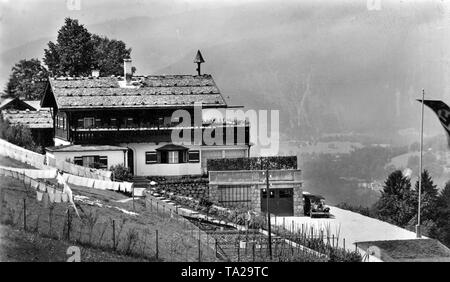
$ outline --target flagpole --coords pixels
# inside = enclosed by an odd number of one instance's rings
[[[423,134],[424,114],[424,100],[425,92],[423,88],[422,92],[422,96],[421,117],[421,123],[420,144],[420,150],[419,177],[418,198],[418,219],[416,227],[416,236],[417,238],[421,238],[421,224],[420,226],[421,220],[421,202],[422,182],[422,168],[423,148]]]

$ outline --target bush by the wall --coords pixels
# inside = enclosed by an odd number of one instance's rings
[[[0,138],[5,140],[16,145],[35,152],[42,153],[42,149],[38,146],[36,144],[33,138],[30,128],[21,124],[15,125],[10,124],[7,120],[4,120],[1,116],[0,121]]]
[[[132,179],[132,175],[129,169],[129,168],[126,167],[122,165],[114,165],[116,166],[111,166],[110,171],[111,169],[115,181],[131,181]]]
[[[216,171],[239,170],[249,170],[282,169],[297,169],[297,156],[275,156],[271,157],[262,157],[240,158],[209,159],[208,159],[207,163],[207,167],[208,171]]]

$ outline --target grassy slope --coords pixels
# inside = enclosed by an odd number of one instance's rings
[[[61,262],[66,261],[70,256],[66,254],[68,247],[78,245],[65,241],[48,238],[39,235],[15,229],[10,226],[0,225],[0,262]],[[104,251],[98,249],[83,247],[80,246],[80,258],[82,262],[96,262],[101,261],[106,262],[127,261],[141,261],[145,260]]]
[[[153,257],[156,252],[156,244],[155,235],[157,229],[159,233],[159,240],[158,244],[159,258],[165,261],[195,261],[198,256],[198,246],[196,240],[186,235],[188,229],[173,218],[167,217],[148,210],[144,205],[144,201],[140,199],[135,201],[135,210],[139,215],[127,215],[115,207],[131,211],[133,211],[133,202],[120,203],[116,200],[127,198],[123,195],[112,191],[103,191],[76,186],[72,188],[75,195],[87,196],[89,201],[94,201],[103,206],[90,205],[78,201],[81,220],[76,217],[72,209],[72,230],[71,239],[107,248],[112,248],[112,220],[115,220],[116,236],[119,250],[126,250],[129,243],[133,242],[132,252],[139,254],[144,254],[149,257]],[[41,233],[59,238],[65,238],[65,227],[67,223],[67,213],[68,203],[53,204],[49,207],[44,207],[42,202],[36,201],[36,192],[17,180],[9,177],[0,176],[0,186],[5,195],[1,217],[1,221],[10,224],[23,225],[23,198],[26,197],[27,207],[27,227],[33,230],[37,230]],[[215,260],[211,252],[203,254],[203,260]],[[92,233],[89,229],[89,220],[94,221]],[[137,233],[137,239],[129,240],[133,233]],[[0,165],[6,165],[5,160],[0,160]],[[50,228],[50,217],[52,223]]]

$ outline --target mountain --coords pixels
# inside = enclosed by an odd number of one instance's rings
[[[203,73],[212,73],[224,96],[229,96],[233,104],[245,105],[247,109],[276,109],[280,111],[281,131],[286,138],[298,139],[330,133],[355,131],[383,136],[389,141],[398,130],[418,126],[420,105],[414,99],[420,97],[422,88],[426,89],[427,97],[448,100],[450,93],[449,69],[450,47],[448,36],[450,29],[444,20],[448,13],[439,1],[422,2],[383,1],[381,11],[368,11],[365,1],[323,1],[250,1],[217,7],[213,5],[190,10],[174,9],[173,13],[160,14],[153,12],[151,17],[146,16],[112,19],[98,23],[90,23],[85,26],[92,32],[123,40],[133,49],[132,58],[138,74],[195,73],[193,59],[197,49],[201,50],[206,62],[202,67]],[[53,38],[41,38],[1,53],[2,66],[9,66],[23,57],[42,57],[45,43]],[[426,116],[426,128],[430,131],[439,131],[439,124],[428,110]],[[8,70],[1,69],[2,82],[6,81]]]

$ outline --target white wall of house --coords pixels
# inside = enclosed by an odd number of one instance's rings
[[[68,160],[73,163],[74,161],[74,157],[91,156],[106,156],[108,161],[108,169],[114,165],[126,165],[126,151],[115,150],[117,151],[84,151],[64,152],[66,151],[60,152],[46,152],[47,157],[55,158],[56,161],[63,160]]]
[[[162,142],[157,145],[154,143],[124,143],[120,144],[120,146],[129,148],[133,150],[134,168],[134,174],[140,176],[168,176],[191,175],[199,175],[202,173],[201,166],[201,162],[193,163],[188,162],[186,163],[175,163],[171,164],[167,163],[158,163],[146,164],[146,152],[153,151],[169,143],[164,143]],[[201,155],[200,146],[184,146],[192,150],[199,150]]]
[[[134,174],[140,176],[168,176],[191,175],[201,175],[202,173],[206,173],[206,165],[207,159],[218,158],[229,158],[248,157],[248,146],[243,145],[241,146],[208,146],[188,145],[184,146],[191,150],[200,150],[200,162],[193,163],[191,162],[171,164],[165,163],[156,163],[146,164],[146,152],[153,151],[169,143],[160,143],[157,145],[154,143],[123,143],[119,146],[131,148],[133,150],[134,168]]]

